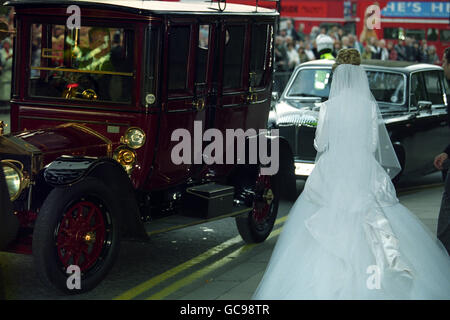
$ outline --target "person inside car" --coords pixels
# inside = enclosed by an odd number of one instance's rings
[[[76,54],[76,65],[79,70],[99,71],[108,72],[112,72],[116,71],[113,62],[110,30],[108,28],[100,27],[93,27],[88,31],[89,47],[80,48]],[[111,80],[112,76],[110,74],[89,73],[85,74],[82,74],[77,81],[83,90],[86,89],[92,89],[97,95],[99,100],[111,100]]]
[[[78,68],[82,70],[90,70],[109,71],[113,71],[113,66],[111,62],[111,44],[110,33],[107,28],[94,27],[89,30],[89,48],[81,48],[77,58],[77,62],[79,63]]]

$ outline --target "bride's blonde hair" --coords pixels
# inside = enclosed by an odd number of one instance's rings
[[[334,71],[339,65],[344,64],[360,65],[361,63],[361,58],[360,54],[357,49],[352,48],[348,48],[350,49],[342,49],[339,51],[337,56],[335,62],[332,67],[332,71]]]

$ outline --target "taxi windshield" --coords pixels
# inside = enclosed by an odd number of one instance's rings
[[[287,97],[317,97],[328,98],[330,89],[330,79],[331,69],[303,69],[298,72],[287,93]]]
[[[37,24],[31,24],[31,45],[29,86],[28,95],[34,97],[53,97],[80,100],[94,100],[127,103],[131,102],[132,83],[134,75],[133,31],[128,29],[105,25],[101,26],[86,26],[70,29],[61,24]]]
[[[318,97],[328,99],[332,78],[330,69],[324,69],[314,68],[306,69],[306,68],[299,71],[296,75],[291,85],[288,89],[287,94],[287,98]],[[382,71],[366,70],[371,91],[375,99],[379,102],[391,104],[405,104],[405,87],[406,83],[404,77],[401,73],[387,72]]]

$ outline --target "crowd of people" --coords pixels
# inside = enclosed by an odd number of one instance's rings
[[[374,35],[363,33],[359,38],[354,34],[348,33],[341,27],[336,25],[328,29],[325,27],[314,26],[309,34],[304,32],[305,25],[301,23],[296,31],[292,20],[287,20],[283,22],[275,40],[275,66],[277,72],[291,71],[301,63],[313,60],[320,59],[320,56],[316,41],[319,35],[327,35],[333,39],[333,47],[332,54],[335,58],[339,50],[343,48],[353,48],[358,50],[363,59],[369,59],[392,60],[417,62],[435,64],[440,64],[440,60],[433,45],[428,46],[426,40],[419,41],[408,37],[403,40],[399,40],[395,45],[393,41],[387,41],[384,39],[378,39]]]

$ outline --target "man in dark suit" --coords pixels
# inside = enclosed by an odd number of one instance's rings
[[[449,158],[450,152],[450,143],[443,152],[435,157],[434,162],[435,167],[439,170],[447,170],[445,182],[444,192],[442,198],[441,206],[439,214],[437,232],[437,236],[444,245],[446,249],[450,255],[450,171],[448,171],[450,162]],[[444,73],[447,81],[450,81],[450,46],[444,50],[443,62],[442,66],[444,69]]]

